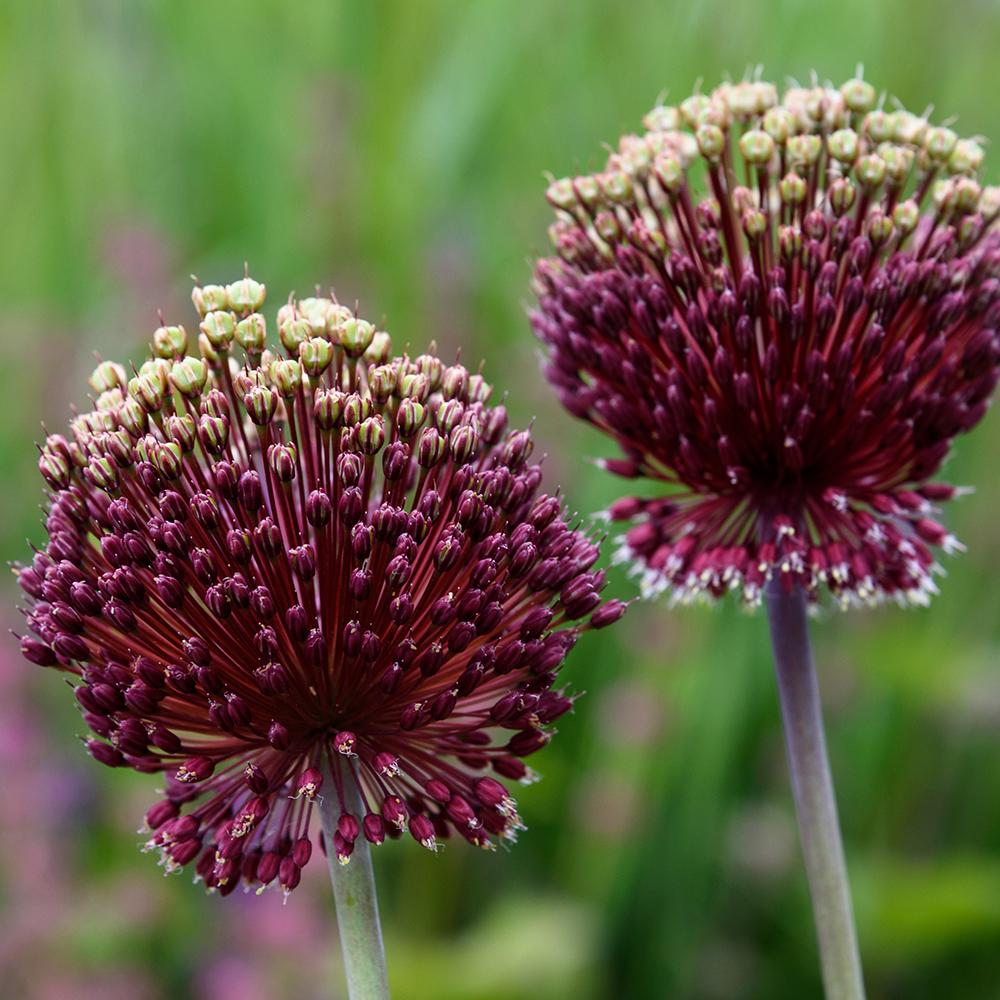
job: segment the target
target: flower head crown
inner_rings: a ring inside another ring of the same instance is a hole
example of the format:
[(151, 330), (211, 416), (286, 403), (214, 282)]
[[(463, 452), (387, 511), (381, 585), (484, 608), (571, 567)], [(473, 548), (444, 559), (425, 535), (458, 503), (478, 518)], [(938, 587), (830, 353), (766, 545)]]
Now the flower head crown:
[(637, 521), (626, 536), (622, 555), (639, 566), (647, 592), (668, 589), (680, 601), (738, 590), (752, 604), (775, 573), (804, 587), (814, 600), (825, 587), (842, 602), (924, 602), (933, 591), (934, 549), (958, 544), (934, 516), (935, 505), (954, 496), (952, 486), (929, 482), (948, 454), (951, 440), (982, 419), (998, 377), (1000, 302), (1000, 189), (979, 186), (983, 146), (905, 110), (885, 110), (872, 85), (854, 78), (838, 89), (826, 86), (778, 88), (759, 80), (730, 84), (649, 113), (644, 134), (624, 136), (601, 172), (554, 181), (547, 192), (558, 218), (550, 231), (557, 255), (537, 265), (534, 328), (548, 349), (546, 372), (568, 411), (614, 436), (624, 453), (605, 466), (623, 477), (653, 479), (667, 487), (658, 498), (625, 498), (611, 508), (611, 518)]
[(393, 357), (389, 337), (329, 297), (291, 301), (277, 312), (280, 351), (267, 349), (263, 285), (248, 277), (227, 286), (196, 287), (200, 356), (190, 356), (183, 326), (162, 326), (154, 335), (152, 357), (133, 374), (108, 361), (93, 373), (94, 409), (73, 419), (69, 436), (49, 435), (38, 465), (52, 491), (46, 548), (17, 573), (29, 601), (23, 651), (30, 660), (71, 673), (97, 761), (167, 774), (166, 796), (146, 815), (151, 840), (169, 871), (191, 863), (209, 887), (227, 894), (238, 885), (295, 887), (312, 850), (312, 805), (320, 793), (342, 804), (331, 850), (346, 864), (359, 835), (376, 844), (406, 829), (427, 848), (453, 831), (480, 847), (514, 836), (522, 824), (504, 781), (530, 778), (524, 759), (549, 741), (551, 723), (571, 707), (573, 699), (554, 687), (560, 667), (582, 628), (607, 626), (625, 610), (619, 602), (601, 603), (597, 545), (567, 523), (559, 498), (539, 492), (541, 477), (528, 431), (511, 431), (484, 378), (434, 356)]

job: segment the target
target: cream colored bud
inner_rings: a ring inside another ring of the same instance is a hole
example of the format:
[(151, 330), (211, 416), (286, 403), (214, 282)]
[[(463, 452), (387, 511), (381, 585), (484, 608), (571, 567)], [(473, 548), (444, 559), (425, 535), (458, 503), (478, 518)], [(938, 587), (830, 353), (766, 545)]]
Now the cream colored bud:
[(877, 97), (875, 89), (870, 83), (861, 79), (852, 79), (844, 83), (840, 88), (840, 92), (848, 109), (854, 113), (863, 114), (871, 111), (875, 104)]
[(931, 159), (936, 162), (944, 162), (950, 157), (958, 141), (958, 136), (953, 130), (943, 127), (933, 127), (928, 129), (924, 138), (924, 148)]
[(188, 336), (184, 327), (180, 325), (163, 325), (155, 330), (153, 336), (153, 351), (158, 357), (170, 360), (176, 357), (185, 355), (188, 345)]
[(856, 132), (851, 129), (841, 129), (832, 133), (828, 138), (827, 143), (830, 155), (840, 162), (847, 165), (853, 164), (857, 158), (859, 150), (859, 140)]
[(226, 286), (226, 296), (229, 308), (241, 315), (245, 315), (259, 311), (262, 307), (266, 298), (266, 286), (247, 276)]
[(773, 139), (766, 131), (755, 129), (744, 133), (739, 142), (740, 153), (748, 163), (759, 166), (766, 166), (771, 160), (775, 151), (775, 144)]
[(957, 174), (972, 174), (978, 172), (982, 165), (985, 153), (983, 149), (975, 140), (961, 139), (956, 144), (948, 160), (948, 168), (950, 172)]
[(643, 119), (643, 126), (650, 131), (673, 131), (681, 127), (681, 115), (677, 108), (672, 106), (657, 106), (648, 113)]
[(114, 388), (125, 387), (129, 381), (124, 368), (119, 364), (109, 361), (103, 361), (93, 371), (89, 379), (89, 384), (95, 393), (104, 393)]

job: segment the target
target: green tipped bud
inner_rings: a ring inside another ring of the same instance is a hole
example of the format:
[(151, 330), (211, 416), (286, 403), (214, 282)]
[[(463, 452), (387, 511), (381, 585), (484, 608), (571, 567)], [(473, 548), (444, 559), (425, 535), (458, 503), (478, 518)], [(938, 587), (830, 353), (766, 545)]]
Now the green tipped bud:
[(603, 192), (608, 201), (614, 204), (628, 204), (634, 196), (634, 187), (632, 178), (628, 174), (620, 172), (609, 172), (602, 175), (600, 181)]
[(386, 436), (382, 418), (376, 415), (362, 421), (357, 430), (357, 441), (362, 452), (367, 455), (374, 455), (382, 448)]
[(853, 164), (857, 158), (859, 149), (859, 140), (856, 132), (851, 129), (840, 129), (829, 136), (827, 142), (830, 155), (843, 164)]
[(314, 336), (326, 335), (328, 331), (328, 320), (334, 305), (329, 298), (308, 297), (300, 301), (297, 305), (297, 310), (299, 317), (308, 324)]
[(274, 361), (270, 366), (269, 371), (270, 377), (278, 393), (282, 398), (289, 399), (297, 395), (302, 383), (302, 368), (298, 360), (290, 359), (282, 359)]
[(166, 433), (169, 439), (178, 445), (184, 454), (191, 453), (197, 441), (196, 426), (193, 416), (186, 414), (182, 416), (170, 416), (165, 422)]
[(552, 182), (546, 190), (546, 198), (553, 207), (565, 211), (570, 211), (578, 205), (578, 199), (574, 185), (573, 178), (565, 177)]
[(400, 404), (396, 416), (396, 426), (399, 436), (403, 438), (409, 438), (422, 426), (426, 417), (426, 409), (421, 403), (412, 398), (404, 398)]
[(237, 323), (235, 333), (236, 340), (249, 356), (258, 356), (263, 352), (266, 341), (266, 321), (263, 315), (259, 313), (252, 313)]
[(767, 232), (767, 220), (765, 214), (757, 210), (747, 210), (742, 217), (742, 227), (747, 239), (753, 242), (761, 238)]
[(956, 179), (955, 190), (955, 208), (959, 213), (966, 214), (975, 212), (978, 207), (982, 190), (980, 186), (973, 178), (964, 176)]
[(894, 231), (893, 219), (876, 208), (870, 214), (866, 222), (866, 231), (873, 245), (877, 249), (887, 243), (892, 236)]
[(263, 386), (257, 385), (249, 388), (243, 398), (245, 408), (252, 422), (258, 426), (267, 425), (273, 418), (277, 407), (278, 397), (276, 390)]
[(467, 396), (467, 400), (471, 403), (480, 403), (484, 404), (488, 402), (493, 390), (492, 386), (484, 379), (482, 375), (477, 373), (470, 376), (468, 385)]
[(461, 424), (450, 434), (450, 451), (455, 462), (461, 465), (466, 463), (475, 455), (479, 442), (479, 436), (478, 429), (472, 424)]
[(333, 346), (329, 341), (319, 338), (310, 338), (300, 343), (298, 350), (299, 358), (305, 372), (312, 378), (318, 378), (331, 365), (334, 350)]
[(153, 336), (153, 352), (157, 357), (169, 360), (183, 356), (188, 348), (188, 335), (183, 325), (164, 325), (155, 330)]
[(846, 82), (841, 86), (840, 91), (846, 106), (852, 113), (865, 114), (874, 108), (877, 98), (876, 90), (871, 84), (861, 79), (853, 79)]
[(268, 449), (267, 459), (270, 467), (278, 482), (289, 483), (295, 478), (297, 465), (297, 452), (293, 443), (286, 443), (273, 445)]
[(983, 149), (975, 140), (963, 139), (956, 142), (955, 146), (948, 160), (947, 166), (949, 171), (955, 174), (973, 174), (979, 171), (982, 165), (985, 153)]
[(364, 353), (364, 357), (365, 361), (371, 364), (379, 364), (387, 362), (390, 358), (392, 354), (392, 344), (390, 335), (383, 331), (378, 331), (374, 335), (369, 346)]
[(711, 162), (717, 162), (725, 149), (725, 135), (721, 128), (716, 125), (705, 124), (698, 127), (695, 136), (699, 150), (704, 158)]
[(375, 327), (369, 322), (352, 316), (339, 326), (339, 341), (350, 358), (357, 358), (364, 354), (373, 341), (375, 333)]
[(779, 228), (779, 251), (783, 263), (788, 263), (798, 258), (802, 249), (802, 233), (798, 226), (784, 225)]
[(204, 286), (195, 286), (192, 292), (192, 300), (199, 314), (203, 317), (214, 311), (228, 308), (228, 300), (226, 287), (219, 285), (206, 285)]
[(853, 184), (846, 178), (839, 178), (830, 183), (828, 196), (833, 214), (839, 218), (846, 214), (851, 208), (856, 200), (857, 190)]
[(876, 154), (869, 154), (858, 160), (855, 173), (860, 183), (869, 190), (875, 190), (884, 182), (886, 175), (886, 165), (884, 160)]
[(921, 146), (925, 139), (928, 128), (926, 120), (907, 111), (900, 110), (891, 115), (892, 137), (895, 142), (915, 146)]
[(924, 138), (924, 148), (929, 157), (937, 163), (943, 163), (950, 157), (958, 141), (958, 136), (953, 130), (943, 127), (933, 127), (928, 129)]
[(207, 382), (208, 372), (207, 366), (202, 359), (189, 356), (174, 364), (170, 373), (170, 381), (179, 393), (188, 398), (195, 398), (201, 395)]
[(154, 374), (142, 374), (130, 380), (128, 390), (130, 395), (143, 409), (148, 414), (158, 413), (162, 407), (165, 394), (165, 388), (161, 380)]
[(465, 400), (468, 387), (469, 372), (461, 365), (455, 365), (447, 368), (443, 373), (441, 385), (441, 391), (446, 401), (454, 398)]
[(218, 351), (213, 346), (205, 334), (201, 333), (198, 340), (199, 351), (206, 363), (213, 367), (220, 367), (225, 354)]
[(895, 205), (892, 218), (895, 228), (904, 236), (908, 235), (914, 231), (919, 221), (920, 214), (919, 207), (915, 201), (911, 199)]
[(681, 127), (682, 120), (681, 115), (677, 108), (672, 106), (656, 106), (643, 119), (643, 127), (650, 131), (675, 131)]
[(343, 424), (347, 427), (355, 427), (369, 417), (372, 412), (372, 405), (371, 398), (367, 396), (362, 396), (357, 393), (351, 393), (345, 397), (343, 408)]
[(39, 471), (47, 483), (53, 490), (60, 491), (69, 487), (71, 480), (71, 470), (69, 462), (63, 456), (50, 452), (43, 452), (40, 457), (38, 465)]
[(679, 107), (680, 114), (685, 124), (694, 131), (700, 123), (702, 114), (707, 108), (710, 103), (710, 99), (707, 95), (695, 94), (683, 101)]
[(785, 144), (792, 164), (803, 164), (810, 167), (816, 163), (822, 151), (822, 140), (818, 135), (808, 134), (791, 136)]
[(374, 367), (368, 371), (368, 385), (372, 398), (379, 404), (385, 403), (395, 391), (398, 383), (398, 372), (395, 365), (389, 364)]
[(441, 403), (433, 412), (434, 422), (442, 434), (449, 434), (454, 427), (458, 424), (464, 413), (464, 405), (457, 399), (450, 399)]
[(762, 129), (779, 145), (785, 145), (795, 130), (795, 124), (794, 117), (788, 109), (783, 107), (774, 107), (767, 111), (762, 120)]
[(430, 469), (439, 463), (444, 456), (447, 449), (447, 440), (433, 427), (425, 427), (420, 434), (417, 447), (417, 459), (420, 466), (425, 469)]
[(749, 130), (740, 138), (739, 145), (740, 151), (744, 159), (749, 163), (760, 166), (765, 166), (771, 161), (776, 147), (773, 139), (765, 130)]
[(574, 183), (578, 197), (583, 204), (589, 208), (596, 206), (601, 200), (601, 185), (596, 177), (583, 175), (576, 178)]
[(211, 346), (217, 352), (225, 352), (229, 347), (234, 337), (236, 329), (236, 320), (234, 314), (226, 310), (216, 310), (207, 314), (200, 324), (200, 330)]
[(317, 392), (314, 404), (314, 421), (321, 430), (330, 431), (339, 426), (343, 410), (344, 394), (337, 390), (322, 389)]
[(122, 366), (109, 360), (100, 363), (93, 371), (88, 381), (95, 393), (104, 393), (114, 388), (125, 387), (128, 381), (127, 374)]
[(145, 433), (148, 427), (148, 417), (147, 413), (135, 398), (128, 398), (123, 402), (118, 411), (118, 419), (122, 427), (133, 437), (138, 437)]
[(915, 153), (910, 147), (888, 144), (879, 148), (879, 154), (885, 164), (886, 174), (890, 182), (896, 186), (903, 184), (909, 175), (915, 159)]
[(876, 144), (892, 140), (893, 122), (891, 115), (881, 110), (873, 110), (865, 116), (863, 123), (863, 131)]
[(227, 447), (229, 436), (229, 420), (225, 415), (214, 416), (206, 414), (199, 417), (198, 436), (204, 449), (211, 455), (221, 455)]
[(242, 316), (257, 312), (262, 308), (266, 298), (266, 286), (247, 276), (226, 286), (226, 299), (228, 308)]
[(659, 156), (655, 162), (654, 171), (659, 182), (665, 191), (669, 193), (676, 193), (682, 188), (685, 178), (684, 168), (680, 160), (674, 156)]
[(1000, 212), (1000, 187), (994, 186), (987, 186), (982, 189), (980, 201), (978, 209), (986, 221), (989, 221)]
[(105, 456), (95, 456), (84, 469), (84, 476), (92, 485), (106, 492), (111, 492), (117, 489), (119, 481), (119, 473), (114, 463)]
[(165, 442), (155, 442), (155, 447), (150, 448), (150, 461), (165, 479), (175, 479), (180, 476), (183, 466), (183, 457), (180, 445), (171, 441)]
[(602, 211), (595, 216), (594, 223), (594, 228), (601, 239), (608, 243), (614, 243), (620, 240), (622, 233), (622, 229), (619, 221), (617, 217), (614, 213), (607, 211)]
[(117, 386), (102, 393), (96, 399), (95, 409), (105, 411), (115, 411), (121, 403), (124, 397), (121, 389)]
[(313, 331), (311, 325), (303, 319), (296, 317), (279, 322), (279, 338), (283, 346), (290, 355), (298, 354), (302, 345), (309, 339), (313, 337)]
[(783, 203), (796, 205), (804, 202), (807, 194), (807, 182), (797, 174), (793, 172), (786, 175), (779, 184), (779, 194)]
[(430, 382), (427, 376), (419, 372), (408, 372), (399, 378), (397, 393), (401, 399), (413, 399), (423, 403), (428, 398), (430, 391)]
[(128, 468), (134, 464), (134, 453), (130, 436), (126, 430), (121, 429), (111, 432), (104, 438), (104, 446), (107, 453), (114, 461), (118, 468)]
[[(415, 363), (416, 369), (428, 379), (429, 393), (437, 390), (440, 384), (444, 368), (442, 361), (434, 354), (425, 354), (417, 357)], [(432, 344), (432, 350), (436, 349)]]

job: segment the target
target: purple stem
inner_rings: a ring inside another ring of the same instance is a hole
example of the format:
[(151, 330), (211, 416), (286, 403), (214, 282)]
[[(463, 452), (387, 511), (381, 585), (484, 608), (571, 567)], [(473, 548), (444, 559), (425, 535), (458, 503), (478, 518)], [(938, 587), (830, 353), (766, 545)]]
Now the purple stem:
[(828, 1000), (863, 1000), (865, 995), (850, 892), (824, 732), (819, 689), (808, 634), (805, 593), (799, 586), (787, 591), (776, 577), (767, 584), (766, 599), (786, 743), (804, 860), (810, 889), (825, 990)]

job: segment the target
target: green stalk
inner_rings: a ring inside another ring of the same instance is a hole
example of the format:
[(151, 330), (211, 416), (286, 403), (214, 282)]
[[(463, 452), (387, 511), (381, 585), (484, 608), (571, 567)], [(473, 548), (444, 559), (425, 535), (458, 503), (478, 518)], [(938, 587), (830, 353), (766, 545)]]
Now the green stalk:
[(825, 990), (828, 1000), (864, 1000), (864, 988), (849, 886), (823, 726), (819, 689), (809, 640), (805, 594), (799, 586), (787, 592), (779, 580), (773, 579), (767, 586), (766, 599), (783, 721), (801, 842), (810, 889)]
[[(335, 900), (342, 953), (350, 1000), (389, 1000), (389, 991), (370, 846), (363, 833), (357, 837), (349, 862), (345, 866), (340, 863), (334, 849), (334, 839), (341, 810), (341, 800), (329, 760), (323, 759), (322, 768), (324, 773), (323, 794), (318, 804), (323, 828), (327, 859)], [(348, 765), (343, 767), (335, 777), (341, 781), (342, 809), (358, 817), (359, 823), (365, 814), (354, 769)]]

